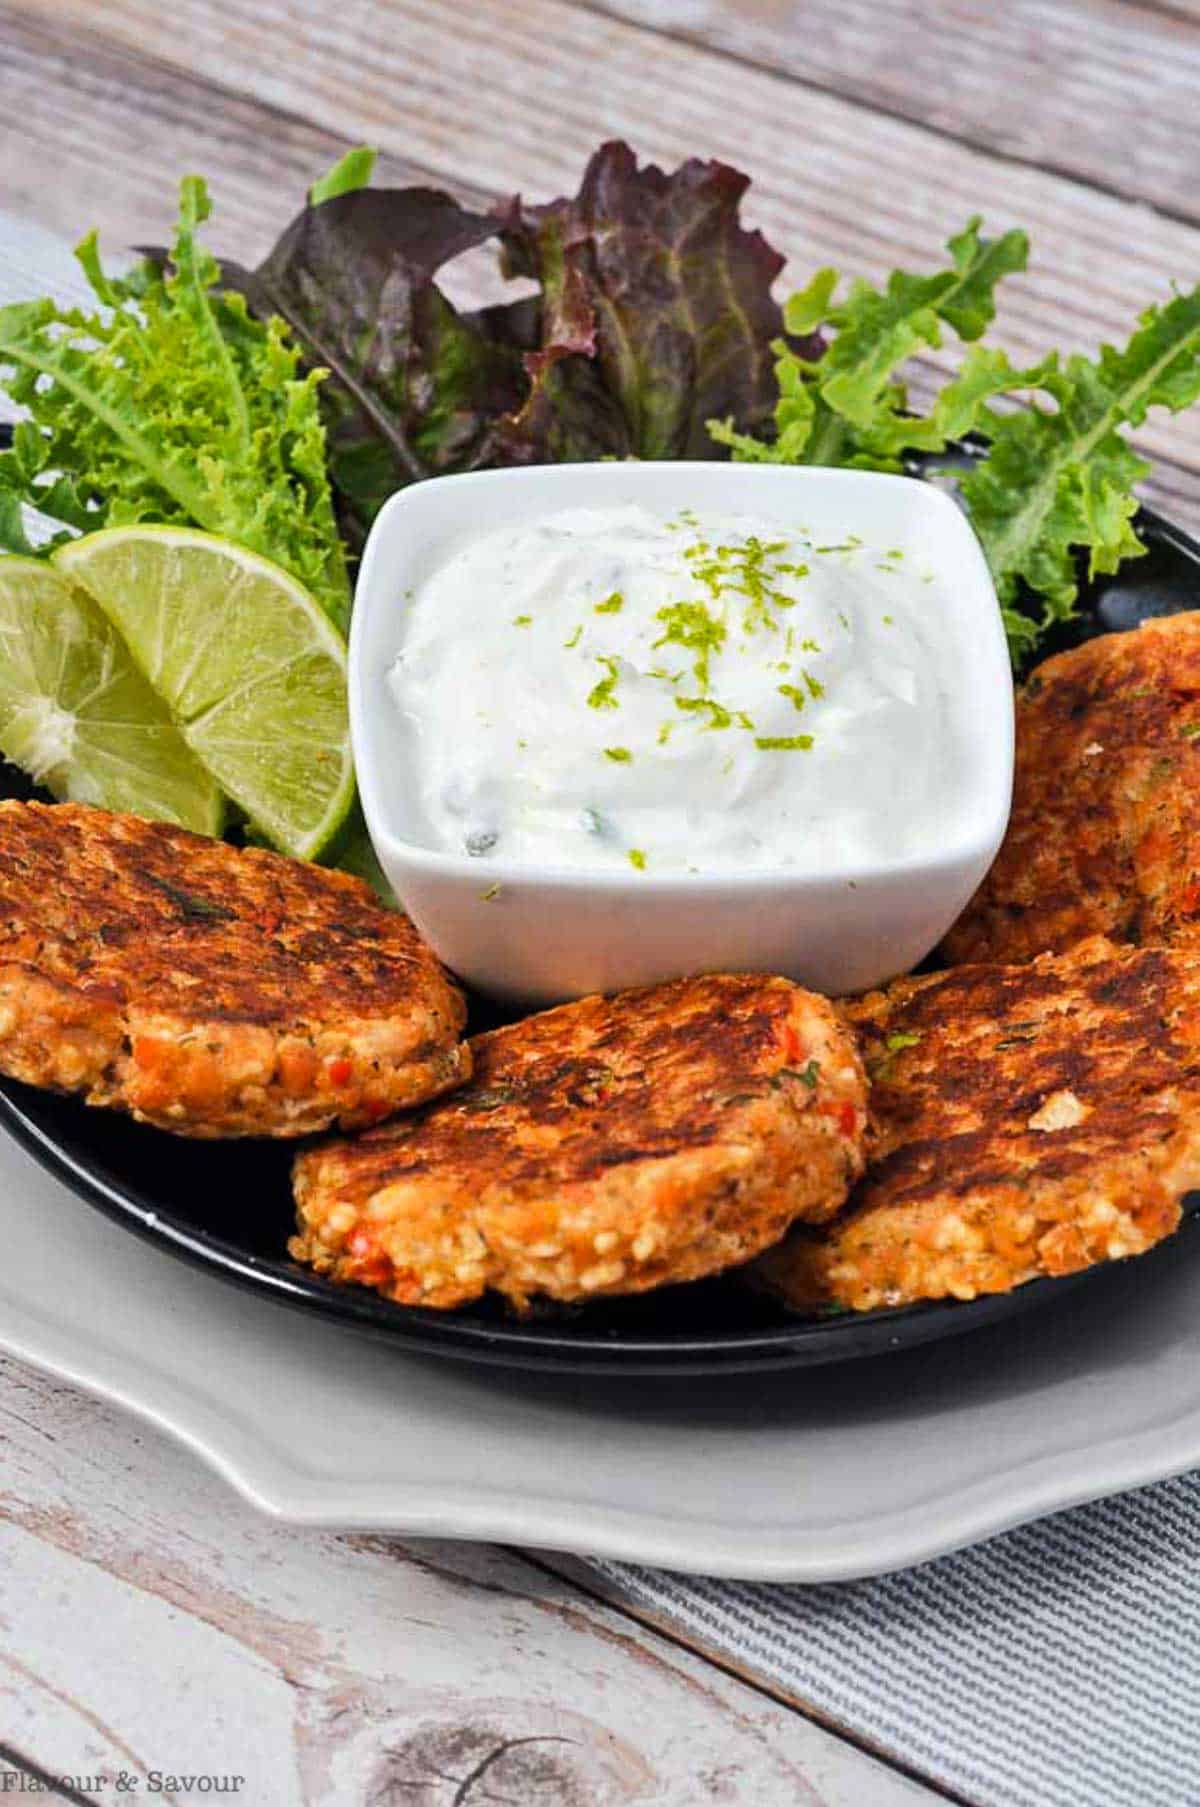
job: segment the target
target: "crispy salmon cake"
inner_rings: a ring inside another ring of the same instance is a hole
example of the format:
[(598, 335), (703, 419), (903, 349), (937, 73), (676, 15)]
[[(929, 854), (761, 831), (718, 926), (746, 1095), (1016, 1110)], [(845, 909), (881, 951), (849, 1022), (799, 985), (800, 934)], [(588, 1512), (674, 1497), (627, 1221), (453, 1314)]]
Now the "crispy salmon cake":
[(420, 1103), (466, 1078), (470, 1056), (459, 1036), (465, 1019), (464, 1003), (408, 920), (382, 907), (363, 881), (256, 849), (241, 850), (170, 825), (77, 805), (0, 803), (0, 1071), (29, 1084), (82, 1094), (90, 1104), (117, 1107), (163, 1128), (195, 1137), (290, 1136), (375, 1122), (397, 1109)]
[(946, 938), (944, 952), (949, 961), (1024, 961), (1044, 952), (1061, 952), (1091, 933), (1140, 944), (1200, 937), (1200, 612), (1151, 620), (1132, 632), (1106, 635), (1045, 662), (1034, 671), (1017, 699), (1015, 801), (1005, 841), (981, 888)]
[(754, 1276), (798, 1308), (832, 1304), (859, 1311), (948, 1296), (965, 1299), (1145, 1251), (1178, 1226), (1181, 1195), (1200, 1184), (1200, 951), (1120, 948), (1098, 936), (1061, 955), (1018, 966), (971, 965), (897, 983), (846, 1008), (861, 1037), (872, 1085), (868, 1172), (843, 1215), (824, 1234), (794, 1234), (755, 1267)]
[(294, 1164), (299, 1232), (290, 1245), (293, 1256), (339, 1281), (359, 1283), (405, 1303), (451, 1309), (494, 1289), (521, 1307), (534, 1294), (569, 1300), (637, 1292), (714, 1273), (758, 1254), (798, 1218), (820, 1221), (835, 1212), (861, 1170), (867, 1089), (857, 1049), (830, 1004), (782, 978), (719, 975), (585, 999), (475, 1038), (473, 1082), (451, 1099), (351, 1140), (336, 1140), (302, 1153)]

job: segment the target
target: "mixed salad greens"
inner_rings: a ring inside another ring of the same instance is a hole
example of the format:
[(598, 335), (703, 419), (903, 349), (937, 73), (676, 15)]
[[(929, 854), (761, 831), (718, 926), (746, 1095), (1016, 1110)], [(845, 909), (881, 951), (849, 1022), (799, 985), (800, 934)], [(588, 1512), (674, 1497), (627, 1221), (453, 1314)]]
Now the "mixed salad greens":
[[(980, 239), (978, 218), (948, 244), (952, 266), (927, 278), (895, 271), (882, 291), (859, 280), (837, 301), (838, 272), (823, 269), (786, 305), (785, 320), (790, 331), (837, 334), (815, 357), (780, 344), (776, 365), (778, 394), (772, 435), (746, 434), (729, 421), (713, 425), (714, 437), (738, 458), (901, 471), (916, 454), (937, 454), (968, 434), (983, 435), (987, 450), (977, 464), (957, 474), (959, 495), (983, 545), (996, 583), (1015, 664), (1022, 663), (1050, 625), (1075, 614), (1082, 553), (1090, 576), (1114, 572), (1122, 561), (1145, 551), (1132, 524), (1139, 505), (1133, 487), (1151, 468), (1130, 446), (1120, 429), (1141, 424), (1152, 405), (1179, 411), (1200, 397), (1200, 287), (1144, 312), (1124, 351), (1104, 346), (1097, 360), (1051, 353), (1033, 367), (1016, 369), (1003, 351), (978, 343), (994, 315), (994, 286), (1004, 274), (1025, 269), (1028, 240), (1016, 230), (993, 242)], [(955, 375), (944, 383), (926, 414), (913, 411), (897, 372), (910, 355), (939, 345), (944, 325), (969, 345)], [(1000, 414), (991, 404), (996, 397), (1032, 394), (1033, 406)]]
[(305, 584), (335, 622), (346, 624), (351, 590), (332, 505), (316, 370), (302, 374), (300, 351), (281, 319), (254, 319), (240, 295), (219, 290), (219, 266), (197, 237), (210, 208), (204, 182), (191, 176), (182, 183), (179, 222), (168, 273), (143, 263), (126, 279), (105, 275), (92, 233), (76, 252), (99, 305), (90, 313), (41, 300), (0, 308), (0, 385), (27, 415), (15, 429), (13, 447), (0, 456), (0, 543), (11, 552), (33, 554), (22, 517), (23, 503), (61, 525), (49, 548), (78, 533), (148, 521), (198, 526), (274, 559)]
[[(104, 271), (93, 234), (77, 250), (96, 303), (85, 311), (41, 299), (0, 309), (0, 387), (22, 412), (10, 449), (0, 453), (0, 550), (66, 565), (65, 544), (104, 529), (124, 532), (122, 557), (149, 569), (138, 532), (163, 527), (212, 534), (283, 569), (300, 589), (276, 593), (297, 669), (320, 654), (330, 799), (317, 829), (290, 829), (233, 770), (219, 781), (250, 829), (281, 845), (357, 860), (333, 831), (348, 802), (329, 705), (337, 635), (349, 618), (351, 566), (377, 509), (398, 486), (450, 471), (593, 458), (714, 458), (927, 471), (965, 434), (982, 440), (982, 456), (954, 479), (995, 575), (1016, 665), (1025, 663), (1048, 627), (1076, 612), (1082, 571), (1107, 572), (1140, 553), (1134, 487), (1148, 468), (1125, 437), (1154, 406), (1176, 411), (1200, 398), (1200, 287), (1147, 310), (1124, 348), (1104, 347), (1096, 360), (1053, 352), (1026, 369), (986, 342), (999, 282), (1027, 265), (1026, 235), (983, 236), (978, 218), (949, 241), (947, 267), (928, 275), (895, 271), (882, 287), (823, 268), (781, 308), (771, 294), (784, 260), (738, 216), (748, 179), (724, 164), (691, 160), (668, 175), (614, 141), (594, 153), (578, 194), (535, 206), (516, 198), (480, 212), (433, 188), (372, 189), (374, 153), (359, 147), (316, 184), (266, 260), (254, 270), (215, 257), (199, 239), (210, 205), (201, 179), (184, 179), (176, 239), (118, 278)], [(456, 307), (438, 278), (455, 257), (490, 245), (506, 277), (523, 279), (521, 297), (473, 312)], [(948, 335), (965, 346), (957, 366), (923, 411), (910, 403), (904, 366)], [(61, 697), (30, 696), (31, 664), (7, 704), (0, 670), (0, 747), (35, 745), (33, 703), (64, 708)], [(141, 640), (96, 596), (193, 752), (204, 758), (197, 733), (138, 654)], [(190, 597), (158, 600), (175, 633), (206, 647), (215, 636)], [(290, 666), (289, 733), (304, 716)], [(74, 581), (105, 562), (76, 557)], [(188, 553), (193, 572), (211, 552), (201, 542)]]

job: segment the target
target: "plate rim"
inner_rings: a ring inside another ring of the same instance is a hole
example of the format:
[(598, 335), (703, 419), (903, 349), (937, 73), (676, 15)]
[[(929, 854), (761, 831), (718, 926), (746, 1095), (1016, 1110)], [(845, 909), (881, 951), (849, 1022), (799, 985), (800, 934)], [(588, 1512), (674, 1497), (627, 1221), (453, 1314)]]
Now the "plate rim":
[(220, 1411), (220, 1406), (131, 1351), (90, 1340), (65, 1315), (51, 1320), (31, 1314), (23, 1329), (0, 1320), (0, 1349), (51, 1377), (75, 1385), (160, 1431), (196, 1455), (249, 1505), (277, 1521), (309, 1529), (498, 1542), (750, 1583), (815, 1585), (865, 1579), (931, 1561), (1054, 1513), (1172, 1477), (1200, 1465), (1200, 1401), (1161, 1425), (1150, 1425), (1132, 1436), (1116, 1434), (1077, 1448), (1071, 1472), (1064, 1474), (1061, 1450), (1045, 1451), (939, 1495), (935, 1512), (925, 1499), (816, 1538), (811, 1529), (688, 1522), (668, 1514), (587, 1502), (545, 1502), (532, 1493), (465, 1483), (325, 1481), (306, 1473)]

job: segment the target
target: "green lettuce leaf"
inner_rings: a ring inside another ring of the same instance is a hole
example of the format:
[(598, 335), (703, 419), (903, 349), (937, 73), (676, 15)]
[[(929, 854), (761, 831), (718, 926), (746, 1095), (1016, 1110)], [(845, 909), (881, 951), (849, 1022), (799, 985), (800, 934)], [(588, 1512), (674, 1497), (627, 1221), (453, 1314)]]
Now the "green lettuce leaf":
[[(947, 241), (953, 266), (931, 276), (914, 276), (899, 270), (892, 273), (883, 292), (860, 280), (852, 284), (846, 300), (826, 307), (825, 323), (838, 334), (820, 364), (820, 392), (829, 407), (859, 430), (871, 432), (892, 389), (895, 369), (919, 351), (940, 345), (942, 324), (948, 325), (964, 342), (978, 339), (995, 316), (994, 290), (1004, 275), (1025, 269), (1029, 245), (1024, 232), (1011, 231), (995, 241), (980, 239), (980, 217), (974, 217), (962, 233)], [(793, 309), (786, 316), (792, 331), (801, 330)], [(894, 410), (883, 408), (888, 425)], [(800, 317), (807, 322), (808, 309)]]
[(348, 151), (326, 174), (311, 186), (308, 196), (310, 205), (315, 206), (333, 198), (368, 187), (373, 175), (378, 153), (372, 146), (357, 146)]
[[(837, 273), (821, 270), (784, 310), (788, 327), (797, 333), (818, 327), (837, 335), (819, 358), (779, 347), (773, 436), (762, 440), (739, 433), (728, 423), (713, 423), (713, 433), (738, 459), (851, 466), (899, 472), (972, 433), (988, 441), (986, 456), (958, 476), (960, 494), (992, 568), (1015, 660), (1024, 659), (1048, 627), (1075, 614), (1082, 554), (1092, 577), (1144, 552), (1134, 524), (1138, 504), (1133, 487), (1150, 469), (1123, 437), (1156, 405), (1178, 411), (1200, 398), (1200, 287), (1147, 312), (1124, 350), (1104, 346), (1097, 360), (1052, 354), (1031, 368), (1018, 368), (998, 349), (972, 344), (925, 414), (911, 412), (897, 369), (916, 350), (937, 345), (944, 324), (964, 338), (979, 338), (993, 315), (995, 285), (1002, 275), (1023, 267), (1027, 248), (1022, 233), (987, 242), (974, 219), (950, 245), (953, 266), (931, 278), (895, 272), (882, 291), (853, 283), (844, 302), (836, 301)], [(1031, 395), (1034, 405), (1002, 413), (991, 405), (997, 397)]]
[[(1177, 411), (1200, 398), (1200, 288), (1146, 312), (1124, 350), (1105, 345), (1096, 361), (1052, 354), (1031, 368), (1016, 368), (1000, 350), (971, 342), (955, 375), (944, 383), (925, 414), (910, 409), (901, 371), (913, 354), (938, 346), (947, 326), (963, 341), (978, 341), (994, 317), (996, 284), (1025, 267), (1029, 244), (1019, 230), (988, 241), (976, 217), (949, 243), (950, 265), (929, 277), (895, 271), (882, 289), (854, 281), (840, 300), (838, 272), (823, 268), (785, 307), (785, 323), (792, 334), (819, 332), (830, 341), (817, 356), (778, 344), (773, 431), (749, 436), (729, 420), (710, 422), (713, 437), (741, 460), (847, 466), (898, 472), (927, 464), (952, 444), (974, 433), (989, 442), (985, 457), (958, 476), (959, 491), (993, 571), (1015, 660), (1023, 660), (1049, 626), (1075, 614), (1082, 555), (1092, 577), (1144, 552), (1134, 524), (1138, 506), (1133, 487), (1149, 468), (1123, 437), (1155, 405)], [(991, 404), (1001, 396), (1032, 398), (1033, 406), (1002, 411)]]
[(709, 422), (713, 438), (741, 459), (901, 470), (906, 454), (942, 451), (951, 437), (970, 430), (991, 395), (1012, 385), (1009, 370), (994, 363), (995, 353), (976, 356), (946, 389), (928, 416), (910, 414), (906, 390), (897, 373), (912, 355), (940, 346), (944, 326), (965, 341), (978, 340), (994, 317), (996, 286), (1005, 275), (1024, 269), (1029, 249), (1025, 233), (1013, 230), (992, 241), (981, 236), (978, 216), (947, 244), (950, 266), (927, 277), (894, 271), (882, 290), (857, 279), (838, 300), (839, 273), (824, 268), (786, 305), (784, 319), (790, 334), (834, 333), (833, 339), (813, 356), (782, 343), (776, 347), (774, 433), (766, 440), (743, 433), (729, 419)]
[(218, 266), (197, 235), (210, 209), (204, 182), (190, 176), (181, 185), (179, 226), (167, 270), (142, 267), (123, 280), (107, 277), (92, 234), (76, 253), (99, 303), (95, 310), (63, 309), (47, 299), (0, 309), (0, 383), (25, 414), (10, 451), (0, 454), (0, 544), (20, 553), (30, 550), (20, 519), (22, 506), (32, 507), (70, 532), (142, 521), (185, 522), (223, 535), (275, 560), (308, 586), (333, 618), (346, 621), (350, 588), (333, 510), (316, 373), (300, 374), (298, 352), (281, 320), (255, 321), (241, 296), (217, 293)]
[[(1032, 645), (1047, 625), (1073, 615), (1078, 593), (1078, 551), (1087, 554), (1089, 575), (1114, 572), (1122, 561), (1145, 551), (1133, 525), (1138, 505), (1132, 488), (1150, 469), (1129, 445), (1120, 429), (1139, 426), (1154, 405), (1176, 412), (1200, 398), (1200, 291), (1199, 287), (1141, 315), (1138, 329), (1122, 351), (1106, 345), (1095, 362), (1077, 354), (1061, 362), (1053, 356), (1037, 371), (1035, 385), (1052, 400), (1053, 412), (1038, 406), (1002, 416), (989, 409), (977, 421), (991, 441), (986, 458), (962, 478), (962, 494), (993, 571), (1010, 635), (1019, 649)], [(1026, 589), (1038, 600), (1032, 606), (1023, 598)]]

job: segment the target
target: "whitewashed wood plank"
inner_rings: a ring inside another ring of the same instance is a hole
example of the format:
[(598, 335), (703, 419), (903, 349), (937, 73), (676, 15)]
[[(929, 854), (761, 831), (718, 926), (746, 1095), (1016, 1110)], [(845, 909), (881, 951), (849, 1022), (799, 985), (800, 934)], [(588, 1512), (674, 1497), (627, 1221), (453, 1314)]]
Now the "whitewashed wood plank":
[[(110, 246), (161, 242), (173, 223), (179, 177), (196, 170), (214, 183), (221, 246), (226, 255), (254, 262), (265, 252), (311, 182), (343, 154), (351, 141), (293, 116), (225, 92), (186, 72), (178, 73), (41, 16), (0, 4), (0, 205), (9, 213), (35, 219), (73, 244), (94, 224)], [(427, 181), (427, 174), (409, 157), (388, 155), (380, 161), (379, 180), (401, 183)]]
[[(50, 295), (64, 305), (85, 303), (91, 292), (67, 240), (35, 221), (25, 220), (16, 215), (0, 211), (0, 306), (42, 295)], [(5, 397), (0, 397), (0, 410), (12, 406)]]
[(1200, 35), (1191, 19), (1114, 0), (867, 0), (596, 0), (601, 11), (719, 49), (738, 58), (1007, 156), (1072, 175), (1103, 188), (1200, 221)]
[[(864, 1807), (910, 1807), (936, 1798), (774, 1702), (510, 1554), (471, 1547), (297, 1531), (259, 1518), (182, 1450), (72, 1390), (6, 1362), (0, 1372), (0, 1741), (54, 1775), (95, 1768), (245, 1775), (241, 1800), (259, 1807), (442, 1807), (509, 1800), (527, 1807), (702, 1807)], [(489, 1770), (490, 1791), (465, 1779), (507, 1742)]]
[[(1104, 338), (1126, 335), (1141, 307), (1200, 276), (1200, 230), (1077, 183), (940, 138), (909, 121), (874, 115), (838, 96), (805, 90), (781, 76), (558, 0), (477, 0), (469, 7), (446, 6), (443, 0), (359, 0), (335, 10), (316, 0), (185, 0), (165, 10), (154, 0), (40, 0), (43, 14), (346, 137), (367, 139), (483, 190), (519, 189), (539, 197), (575, 184), (587, 154), (606, 136), (625, 134), (642, 153), (671, 164), (691, 154), (722, 156), (753, 173), (756, 183), (747, 212), (789, 254), (794, 281), (824, 262), (876, 276), (897, 264), (926, 264), (970, 212), (983, 211), (994, 228), (1020, 222), (1035, 236), (1030, 274), (1007, 285), (995, 336), (1018, 356), (1032, 358), (1053, 345), (1092, 349)], [(1200, 471), (1199, 409), (1180, 419), (1147, 425), (1140, 443), (1180, 465)]]

